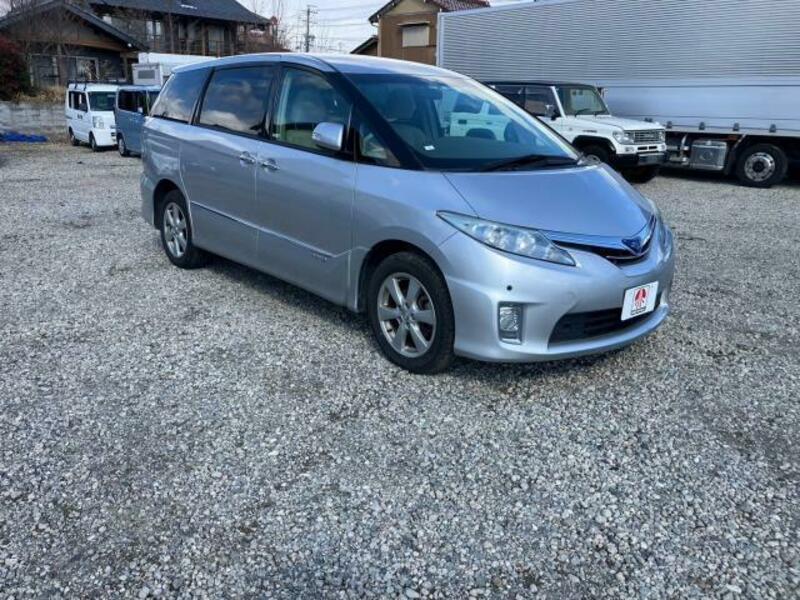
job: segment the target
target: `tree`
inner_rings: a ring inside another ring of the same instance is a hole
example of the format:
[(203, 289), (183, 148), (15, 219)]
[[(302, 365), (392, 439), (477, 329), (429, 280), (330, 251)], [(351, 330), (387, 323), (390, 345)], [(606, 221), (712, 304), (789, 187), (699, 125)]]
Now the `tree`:
[(0, 100), (9, 100), (28, 90), (29, 85), (28, 80), (26, 61), (22, 50), (17, 44), (5, 37), (0, 36)]

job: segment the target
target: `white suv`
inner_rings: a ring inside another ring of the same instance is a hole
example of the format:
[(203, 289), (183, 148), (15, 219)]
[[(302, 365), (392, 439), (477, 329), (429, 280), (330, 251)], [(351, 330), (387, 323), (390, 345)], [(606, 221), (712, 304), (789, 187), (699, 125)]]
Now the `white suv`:
[(498, 82), (487, 85), (517, 104), (529, 113), (540, 118), (587, 156), (612, 165), (631, 179), (644, 182), (655, 176), (666, 158), (666, 130), (661, 124), (620, 118), (611, 115), (597, 88), (584, 84), (543, 82), (531, 83)]
[(70, 143), (74, 146), (84, 143), (89, 144), (94, 151), (107, 147), (116, 147), (116, 129), (114, 111), (116, 92), (119, 86), (111, 84), (89, 83), (70, 83), (67, 88), (65, 99), (65, 113)]

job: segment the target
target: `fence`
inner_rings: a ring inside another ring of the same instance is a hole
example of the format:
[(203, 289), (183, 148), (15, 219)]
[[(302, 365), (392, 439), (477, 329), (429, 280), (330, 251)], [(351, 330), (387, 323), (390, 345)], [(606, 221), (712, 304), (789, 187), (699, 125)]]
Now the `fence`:
[(31, 134), (44, 135), (50, 138), (60, 139), (66, 137), (66, 127), (64, 105), (60, 103), (23, 102), (19, 103), (9, 102), (0, 102), (0, 131), (13, 131), (25, 134)]

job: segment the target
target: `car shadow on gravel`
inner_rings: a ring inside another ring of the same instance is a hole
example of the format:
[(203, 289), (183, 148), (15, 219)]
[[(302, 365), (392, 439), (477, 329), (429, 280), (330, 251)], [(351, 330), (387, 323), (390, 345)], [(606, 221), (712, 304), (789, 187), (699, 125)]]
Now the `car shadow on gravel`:
[[(368, 320), (364, 314), (358, 314), (321, 298), (310, 292), (265, 273), (215, 255), (207, 268), (229, 279), (289, 305), (294, 309), (303, 311), (309, 315), (326, 320), (368, 340), (376, 355), (376, 360), (386, 361), (373, 337)], [(447, 375), (461, 379), (479, 379), (484, 382), (504, 384), (511, 378), (529, 377), (534, 378), (563, 374), (576, 369), (586, 369), (601, 365), (615, 355), (627, 351), (623, 348), (601, 354), (569, 359), (531, 363), (498, 363), (484, 362), (458, 357)]]

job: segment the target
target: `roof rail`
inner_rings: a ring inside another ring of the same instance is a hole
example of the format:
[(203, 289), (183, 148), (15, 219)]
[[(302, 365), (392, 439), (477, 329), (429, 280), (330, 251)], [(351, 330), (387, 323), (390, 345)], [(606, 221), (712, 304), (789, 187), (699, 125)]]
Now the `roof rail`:
[(89, 79), (84, 78), (84, 79), (69, 80), (67, 84), (67, 88), (74, 86), (74, 89), (81, 89), (85, 90), (87, 85), (97, 84), (116, 85), (124, 85), (128, 83), (127, 78)]

